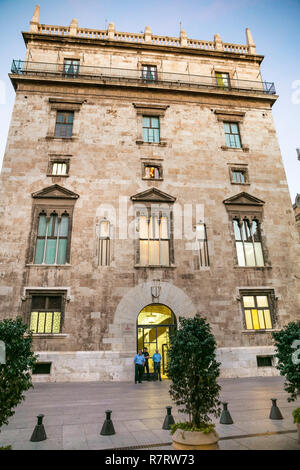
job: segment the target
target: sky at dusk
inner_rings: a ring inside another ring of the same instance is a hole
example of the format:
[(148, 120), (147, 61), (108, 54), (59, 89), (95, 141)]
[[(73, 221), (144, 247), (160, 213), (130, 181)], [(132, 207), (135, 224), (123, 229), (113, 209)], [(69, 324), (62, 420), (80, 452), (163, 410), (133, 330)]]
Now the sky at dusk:
[[(292, 200), (294, 202), (296, 194), (300, 192), (300, 163), (297, 159), (296, 148), (300, 148), (300, 30), (299, 26), (300, 14), (300, 0), (152, 0), (148, 2), (132, 0), (40, 0), (41, 14), (41, 23), (56, 25), (69, 25), (73, 17), (77, 18), (79, 26), (96, 29), (106, 29), (109, 22), (114, 22), (117, 31), (141, 33), (148, 24), (153, 33), (168, 36), (179, 36), (180, 23), (190, 39), (213, 40), (214, 34), (219, 33), (224, 42), (246, 44), (245, 28), (249, 26), (257, 47), (257, 53), (265, 56), (262, 66), (262, 75), (264, 80), (274, 82), (279, 98), (273, 107), (273, 114)], [(13, 59), (24, 59), (25, 49), (21, 31), (28, 31), (30, 22), (37, 0), (0, 0), (0, 168), (5, 150), (6, 141), (15, 95), (13, 88), (8, 76)]]

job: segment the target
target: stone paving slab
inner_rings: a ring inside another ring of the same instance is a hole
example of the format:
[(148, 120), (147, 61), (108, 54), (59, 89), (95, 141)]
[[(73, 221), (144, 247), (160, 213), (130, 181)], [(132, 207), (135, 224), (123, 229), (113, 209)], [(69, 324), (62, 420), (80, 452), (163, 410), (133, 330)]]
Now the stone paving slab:
[[(138, 387), (133, 383), (104, 383), (98, 382), (86, 383), (40, 383), (26, 393), (26, 400), (17, 407), (15, 415), (9, 420), (8, 426), (2, 426), (0, 434), (0, 445), (12, 445), (12, 449), (58, 449), (95, 450), (143, 446), (144, 450), (149, 446), (154, 450), (157, 443), (157, 450), (172, 449), (168, 446), (158, 446), (172, 441), (169, 431), (163, 430), (162, 426), (166, 413), (165, 407), (173, 404), (168, 391), (170, 382), (164, 381), (160, 383), (144, 383)], [(220, 448), (225, 450), (268, 449), (300, 449), (296, 432), (290, 433), (248, 437), (252, 434), (276, 433), (296, 430), (291, 414), (293, 409), (299, 406), (299, 402), (289, 403), (283, 387), (283, 377), (258, 377), (256, 378), (230, 379), (219, 380), (222, 387), (221, 400), (227, 401), (229, 410), (234, 421), (234, 425), (221, 425), (218, 419), (214, 419), (220, 438)], [(37, 444), (29, 441), (37, 420), (36, 416), (41, 413), (45, 414), (44, 423), (48, 439)], [(112, 436), (101, 436), (100, 432), (105, 418), (105, 409), (111, 409), (116, 434)], [(278, 398), (277, 403), (283, 415), (283, 420), (269, 420), (272, 397)], [(185, 415), (180, 414), (174, 405), (171, 411), (175, 421), (182, 421), (187, 419)]]

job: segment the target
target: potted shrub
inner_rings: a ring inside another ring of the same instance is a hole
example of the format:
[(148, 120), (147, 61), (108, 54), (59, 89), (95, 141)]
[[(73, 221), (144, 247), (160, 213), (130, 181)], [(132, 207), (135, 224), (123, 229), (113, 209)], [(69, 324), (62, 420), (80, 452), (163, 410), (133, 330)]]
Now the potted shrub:
[[(275, 341), (276, 352), (275, 356), (278, 360), (276, 367), (279, 369), (281, 375), (285, 377), (284, 389), (289, 395), (288, 402), (295, 401), (300, 395), (300, 321), (295, 322), (288, 323), (281, 331), (272, 333)], [(299, 440), (300, 443), (300, 407), (293, 411), (294, 422), (297, 424)]]
[(298, 441), (300, 444), (300, 407), (298, 407), (292, 412), (294, 420), (294, 422), (297, 426), (298, 432)]
[(174, 424), (171, 429), (173, 448), (178, 449), (217, 449), (219, 437), (209, 415), (218, 417), (220, 413), (219, 393), (221, 388), (217, 381), (220, 371), (220, 363), (216, 361), (216, 343), (208, 323), (197, 314), (194, 318), (179, 318), (179, 328), (171, 338), (168, 356), (168, 376), (171, 381), (169, 393), (181, 412), (188, 414), (188, 421)]

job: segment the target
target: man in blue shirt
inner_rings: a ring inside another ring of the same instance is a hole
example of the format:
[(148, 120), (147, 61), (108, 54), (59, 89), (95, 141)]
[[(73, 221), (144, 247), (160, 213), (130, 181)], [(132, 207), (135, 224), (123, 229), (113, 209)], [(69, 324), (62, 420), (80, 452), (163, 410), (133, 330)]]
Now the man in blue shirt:
[(154, 366), (154, 373), (156, 377), (156, 381), (159, 377), (159, 381), (161, 381), (161, 354), (160, 354), (158, 349), (156, 349), (156, 353), (154, 354), (153, 354), (152, 358)]
[(144, 371), (145, 359), (144, 355), (143, 355), (141, 350), (138, 350), (138, 354), (134, 357), (135, 371), (135, 385), (137, 382), (142, 383), (142, 379)]

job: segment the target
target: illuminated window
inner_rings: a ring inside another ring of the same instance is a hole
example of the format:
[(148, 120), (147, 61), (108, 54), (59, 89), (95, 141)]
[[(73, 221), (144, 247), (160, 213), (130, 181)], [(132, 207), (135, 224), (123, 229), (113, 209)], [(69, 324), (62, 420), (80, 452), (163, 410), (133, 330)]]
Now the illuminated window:
[(147, 215), (139, 215), (139, 246), (140, 260), (139, 264), (145, 266), (153, 266), (157, 265), (168, 266), (170, 263), (170, 235), (169, 218), (167, 214), (159, 213), (151, 213), (150, 217)]
[(47, 333), (51, 334), (59, 333), (61, 332), (62, 314), (62, 303), (63, 295), (48, 295), (38, 294), (36, 295), (32, 295), (31, 305), (30, 320), (30, 330), (34, 333), (39, 333), (43, 334)]
[(203, 223), (198, 223), (196, 226), (196, 243), (198, 258), (198, 262), (199, 268), (204, 267), (208, 267), (209, 265), (209, 257), (207, 239), (206, 225)]
[(246, 329), (251, 330), (255, 330), (272, 329), (272, 318), (271, 314), (270, 305), (269, 294), (263, 292), (258, 294), (252, 295), (249, 293), (242, 295), (242, 305), (244, 313), (245, 319), (245, 323)]
[(55, 132), (55, 137), (62, 138), (68, 138), (72, 137), (73, 124), (74, 116), (74, 112), (67, 112), (57, 111), (56, 121)]
[(264, 260), (262, 248), (261, 237), (259, 222), (255, 219), (251, 221), (246, 218), (242, 220), (236, 219), (233, 220), (233, 224), (237, 257), (239, 266), (264, 266)]
[(157, 180), (162, 179), (162, 166), (160, 163), (159, 165), (153, 164), (144, 163), (143, 166), (143, 178), (146, 179), (150, 179)]
[(157, 66), (149, 65), (143, 65), (142, 68), (142, 77), (144, 81), (156, 81), (157, 79)]
[(225, 89), (228, 89), (230, 85), (229, 77), (229, 73), (216, 72), (215, 74), (218, 87)]
[(52, 162), (52, 175), (57, 176), (62, 176), (67, 174), (68, 173), (67, 169), (68, 171), (67, 163), (57, 161), (59, 162)]
[(65, 264), (67, 259), (67, 250), (70, 232), (69, 227), (70, 226), (69, 219), (69, 215), (66, 211), (60, 216), (54, 211), (48, 215), (44, 210), (38, 217), (38, 223), (35, 253), (35, 264), (44, 264), (48, 265), (57, 264)]
[(224, 122), (224, 126), (226, 143), (227, 147), (236, 148), (241, 148), (241, 141), (238, 123), (226, 122)]
[(159, 143), (160, 141), (160, 128), (159, 117), (145, 116), (144, 115), (142, 119), (143, 131), (143, 141), (146, 142), (155, 143)]
[(109, 221), (105, 220), (102, 220), (99, 225), (99, 236), (98, 259), (98, 265), (103, 266), (109, 266), (110, 264), (110, 225)]

